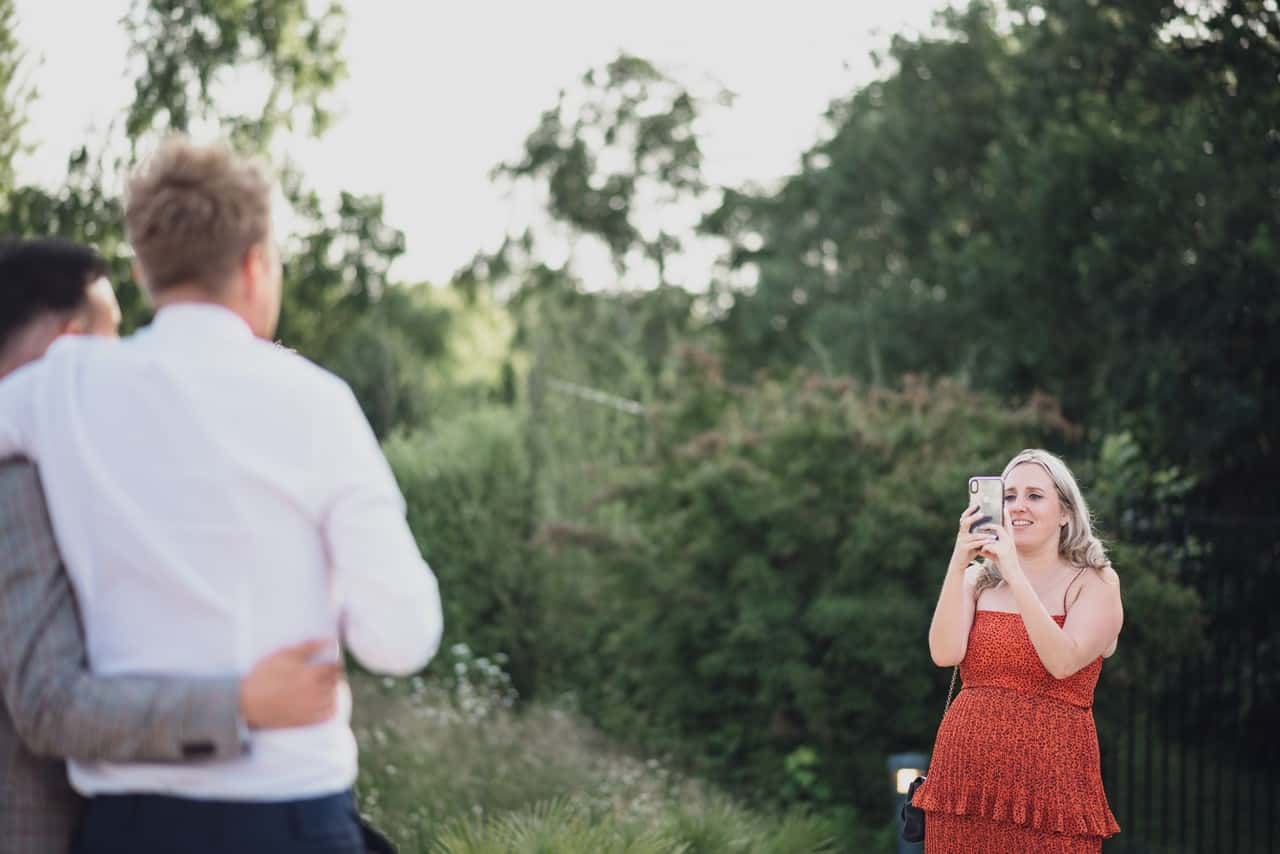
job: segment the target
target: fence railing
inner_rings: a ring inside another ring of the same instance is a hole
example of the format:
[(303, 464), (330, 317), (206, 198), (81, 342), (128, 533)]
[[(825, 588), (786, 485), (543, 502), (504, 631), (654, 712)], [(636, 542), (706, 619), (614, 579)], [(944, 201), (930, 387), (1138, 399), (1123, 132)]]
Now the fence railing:
[(1215, 542), (1239, 544), (1215, 550), (1187, 579), (1199, 589), (1205, 603), (1207, 644), (1204, 654), (1178, 662), (1151, 685), (1136, 680), (1122, 690), (1099, 691), (1096, 710), (1106, 789), (1123, 832), (1104, 847), (1107, 854), (1280, 854), (1280, 631), (1276, 611), (1280, 606), (1275, 531), (1263, 531), (1242, 538), (1238, 532), (1215, 531)]

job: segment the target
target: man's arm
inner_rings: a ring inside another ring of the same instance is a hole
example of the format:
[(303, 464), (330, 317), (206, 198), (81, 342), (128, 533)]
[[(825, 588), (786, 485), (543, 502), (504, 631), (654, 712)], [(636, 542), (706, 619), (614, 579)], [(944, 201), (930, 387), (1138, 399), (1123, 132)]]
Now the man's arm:
[(0, 687), (20, 737), (34, 753), (89, 760), (160, 761), (241, 756), (246, 747), (239, 714), (241, 700), (239, 679), (180, 679), (137, 677), (95, 677), (87, 671), (83, 631), (68, 577), (61, 566), (35, 468), (27, 461), (0, 461)]
[(343, 609), (344, 643), (357, 660), (372, 671), (403, 676), (423, 668), (439, 648), (443, 629), (443, 617), (436, 578), (422, 557), (405, 519), (405, 503), (373, 432), (354, 397), (348, 390), (342, 408), (334, 407), (327, 426), (339, 425), (327, 462), (332, 466), (338, 483), (323, 522), (338, 595)]
[(33, 415), (32, 399), (43, 368), (43, 360), (35, 360), (0, 378), (0, 462), (16, 454), (24, 454), (29, 451), (28, 444), (34, 431), (32, 423)]

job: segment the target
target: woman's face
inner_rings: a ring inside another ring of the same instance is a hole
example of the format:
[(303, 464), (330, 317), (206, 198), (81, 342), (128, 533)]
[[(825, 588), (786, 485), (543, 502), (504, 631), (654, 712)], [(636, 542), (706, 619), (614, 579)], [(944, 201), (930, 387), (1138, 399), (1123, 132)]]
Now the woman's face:
[(1015, 544), (1019, 549), (1038, 550), (1051, 541), (1056, 547), (1062, 526), (1066, 523), (1067, 515), (1060, 501), (1054, 484), (1048, 473), (1040, 465), (1028, 462), (1017, 465), (1005, 479), (1005, 506), (1006, 524), (1013, 534)]

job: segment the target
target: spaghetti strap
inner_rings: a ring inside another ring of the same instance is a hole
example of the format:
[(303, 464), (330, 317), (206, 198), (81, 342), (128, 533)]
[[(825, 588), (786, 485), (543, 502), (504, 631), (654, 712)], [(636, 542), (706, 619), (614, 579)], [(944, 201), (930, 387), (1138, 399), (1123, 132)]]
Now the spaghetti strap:
[(1063, 606), (1062, 612), (1063, 611), (1064, 618), (1067, 613), (1067, 600), (1069, 592), (1072, 586), (1079, 577), (1085, 571), (1086, 567), (1081, 567), (1073, 577), (1064, 591)]

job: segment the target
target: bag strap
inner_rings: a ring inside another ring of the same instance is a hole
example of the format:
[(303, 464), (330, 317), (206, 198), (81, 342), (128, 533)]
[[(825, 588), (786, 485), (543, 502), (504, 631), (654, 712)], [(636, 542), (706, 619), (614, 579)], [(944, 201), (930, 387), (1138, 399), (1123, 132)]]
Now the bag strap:
[(946, 703), (944, 707), (944, 718), (953, 699), (959, 670), (959, 665), (953, 667), (953, 672), (951, 680)]

